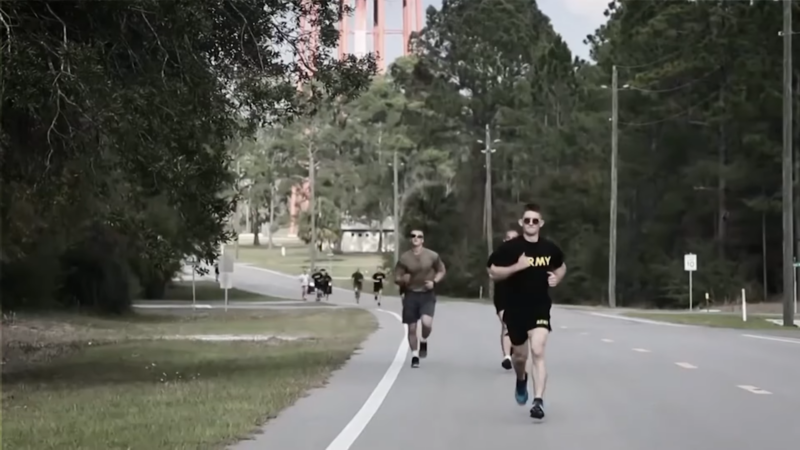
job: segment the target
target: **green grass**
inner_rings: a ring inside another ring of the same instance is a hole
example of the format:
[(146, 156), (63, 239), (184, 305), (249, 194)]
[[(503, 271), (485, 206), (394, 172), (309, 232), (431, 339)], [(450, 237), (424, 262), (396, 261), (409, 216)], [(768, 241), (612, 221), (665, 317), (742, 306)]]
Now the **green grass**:
[[(286, 247), (286, 255), (282, 257), (279, 245), (269, 250), (265, 244), (257, 247), (239, 245), (238, 250), (238, 262), (247, 263), (260, 267), (292, 275), (299, 275), (304, 268), (310, 267), (310, 254), (307, 246), (291, 245)], [(384, 265), (382, 253), (372, 253), (346, 254), (330, 256), (323, 252), (317, 254), (317, 267), (326, 269), (334, 279), (334, 286), (346, 289), (352, 289), (351, 275), (358, 269), (365, 275), (364, 293), (372, 293), (372, 286), (371, 277), (377, 267)], [(384, 295), (397, 295), (397, 289), (394, 283), (384, 283)], [(236, 252), (235, 245), (228, 245), (225, 252)]]
[[(195, 296), (196, 300), (201, 302), (216, 301), (223, 301), (225, 295), (224, 290), (220, 288), (217, 282), (206, 280), (195, 281)], [(192, 301), (192, 282), (190, 281), (174, 281), (167, 287), (164, 298), (160, 301), (179, 302)], [(233, 288), (228, 290), (228, 297), (229, 301), (285, 301), (286, 299), (262, 295)]]
[(762, 316), (749, 316), (747, 322), (743, 322), (740, 314), (714, 313), (683, 313), (661, 312), (630, 312), (624, 314), (625, 316), (644, 319), (691, 325), (724, 328), (768, 330), (790, 330), (800, 332), (799, 328), (788, 328), (776, 325), (768, 321)]
[[(21, 317), (4, 327), (4, 357), (12, 359), (3, 368), (3, 440), (7, 448), (26, 450), (101, 450), (122, 449), (165, 450), (218, 449), (253, 432), (257, 426), (300, 398), (310, 388), (322, 385), (332, 370), (342, 365), (376, 325), (373, 317), (363, 310), (343, 309), (326, 311), (240, 311), (229, 313), (211, 312), (186, 316), (177, 314), (136, 316), (118, 320), (71, 316)], [(222, 333), (313, 335), (312, 339), (290, 342), (275, 341), (214, 343), (179, 340), (152, 340), (159, 335)], [(25, 351), (5, 352), (8, 347)], [(39, 345), (32, 346), (33, 333)], [(62, 351), (46, 352), (60, 346)]]

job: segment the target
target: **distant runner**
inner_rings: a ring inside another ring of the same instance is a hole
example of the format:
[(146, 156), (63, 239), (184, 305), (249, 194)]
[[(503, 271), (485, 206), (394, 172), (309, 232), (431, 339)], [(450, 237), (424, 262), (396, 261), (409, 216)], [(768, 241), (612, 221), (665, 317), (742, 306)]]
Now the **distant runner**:
[(329, 297), (332, 292), (332, 277), (327, 272), (324, 268), (320, 270), (322, 275), (321, 280), (322, 282), (321, 291), (327, 302), (329, 299)]
[(522, 236), (506, 241), (496, 250), (494, 261), (489, 265), (490, 275), (494, 281), (506, 280), (508, 294), (503, 316), (513, 348), (512, 361), (517, 376), (515, 384), (515, 401), (523, 406), (529, 398), (527, 383), (526, 361), (530, 350), (533, 357), (534, 398), (530, 416), (541, 420), (545, 415), (543, 398), (547, 377), (545, 363), (545, 349), (548, 336), (552, 330), (550, 316), (552, 301), (549, 295), (549, 288), (557, 286), (566, 274), (563, 251), (554, 243), (540, 236), (540, 229), (545, 224), (539, 205), (527, 204), (520, 221), (523, 231)]
[(299, 278), (302, 290), (302, 300), (306, 301), (306, 296), (309, 290), (309, 286), (310, 278), (308, 274), (306, 269), (304, 268)]
[[(511, 351), (512, 351), (511, 343), (509, 338), (507, 328), (503, 320), (503, 314), (505, 309), (506, 299), (508, 293), (506, 287), (507, 282), (498, 280), (494, 282), (494, 303), (497, 315), (501, 325), (501, 349), (503, 353), (503, 359), (501, 363), (502, 367), (507, 370), (512, 369)], [(519, 233), (512, 229), (507, 231), (503, 242), (506, 242), (519, 236)], [(490, 273), (490, 269), (496, 258), (496, 251), (490, 255), (486, 270)]]
[[(419, 367), (420, 357), (425, 358), (429, 349), (427, 340), (431, 333), (436, 300), (435, 287), (444, 277), (446, 273), (446, 267), (437, 253), (424, 247), (424, 233), (418, 229), (414, 229), (410, 234), (412, 249), (407, 251), (400, 256), (395, 269), (395, 281), (404, 293), (402, 300), (402, 322), (408, 325), (408, 340), (412, 353), (411, 368)], [(421, 341), (417, 335), (417, 325), (420, 320), (422, 324)]]
[(363, 281), (364, 277), (359, 268), (351, 275), (353, 282), (353, 286), (356, 302), (359, 303), (360, 296), (363, 286)]
[(379, 265), (376, 270), (372, 277), (373, 281), (373, 290), (376, 302), (378, 307), (381, 307), (381, 302), (383, 287), (384, 280), (387, 278), (381, 267)]

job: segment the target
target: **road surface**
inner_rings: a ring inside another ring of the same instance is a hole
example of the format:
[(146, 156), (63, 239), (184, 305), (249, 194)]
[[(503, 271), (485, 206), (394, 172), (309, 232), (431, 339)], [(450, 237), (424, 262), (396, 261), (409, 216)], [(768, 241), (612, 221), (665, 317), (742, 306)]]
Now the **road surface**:
[[(732, 450), (799, 448), (800, 436), (800, 340), (737, 331), (666, 325), (614, 318), (589, 311), (558, 309), (553, 311), (553, 329), (548, 348), (549, 383), (545, 399), (547, 418), (539, 424), (528, 416), (529, 405), (518, 407), (513, 400), (513, 375), (500, 367), (498, 325), (491, 305), (439, 302), (428, 356), (418, 369), (410, 369), (403, 328), (393, 313), (399, 313), (399, 299), (384, 299), (384, 311), (375, 309), (370, 295), (364, 295), (361, 302), (378, 316), (381, 327), (343, 369), (335, 373), (327, 387), (315, 391), (270, 421), (259, 435), (230, 447), (234, 450), (482, 450), (493, 448), (534, 448), (538, 450)], [(237, 265), (234, 286), (272, 295), (291, 295), (299, 290), (298, 280), (261, 269)], [(332, 298), (335, 303), (353, 305), (353, 294), (338, 289)]]

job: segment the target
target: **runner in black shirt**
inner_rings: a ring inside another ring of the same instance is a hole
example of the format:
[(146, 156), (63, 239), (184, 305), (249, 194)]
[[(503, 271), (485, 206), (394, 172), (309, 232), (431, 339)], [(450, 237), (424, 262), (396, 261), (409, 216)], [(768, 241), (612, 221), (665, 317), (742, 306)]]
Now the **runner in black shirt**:
[(372, 276), (373, 282), (373, 290), (378, 307), (382, 306), (381, 305), (381, 300), (383, 287), (383, 283), (386, 278), (386, 276), (381, 267), (378, 267), (376, 271)]
[(353, 287), (356, 300), (357, 304), (359, 302), (360, 296), (363, 286), (363, 281), (364, 277), (359, 268), (351, 276), (353, 283)]
[[(494, 296), (493, 300), (496, 308), (496, 313), (501, 324), (501, 349), (503, 353), (503, 359), (501, 363), (502, 367), (507, 370), (512, 369), (511, 352), (512, 348), (508, 334), (507, 328), (503, 320), (503, 315), (505, 308), (507, 292), (506, 286), (506, 282), (498, 280), (494, 282)], [(504, 243), (519, 236), (519, 234), (515, 229), (511, 229), (506, 232)], [(487, 267), (490, 268), (495, 261), (496, 257), (496, 252), (490, 255)]]
[(526, 362), (528, 353), (527, 342), (533, 357), (534, 398), (530, 416), (539, 419), (544, 417), (543, 395), (545, 390), (546, 376), (544, 353), (547, 338), (551, 330), (550, 313), (552, 302), (549, 296), (549, 288), (557, 286), (566, 274), (563, 251), (554, 243), (538, 235), (544, 223), (538, 204), (527, 204), (520, 222), (523, 232), (521, 236), (503, 243), (495, 252), (494, 259), (489, 265), (490, 275), (494, 281), (505, 280), (507, 291), (504, 319), (513, 349), (512, 361), (517, 377), (515, 388), (515, 398), (518, 404), (526, 404), (528, 397)]

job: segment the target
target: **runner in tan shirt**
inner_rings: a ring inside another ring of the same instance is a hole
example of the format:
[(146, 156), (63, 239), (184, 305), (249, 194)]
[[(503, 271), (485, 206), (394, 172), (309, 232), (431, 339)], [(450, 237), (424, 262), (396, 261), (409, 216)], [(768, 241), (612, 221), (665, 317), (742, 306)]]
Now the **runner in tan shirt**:
[[(431, 333), (436, 301), (435, 290), (435, 285), (443, 279), (446, 273), (446, 267), (437, 253), (424, 247), (424, 233), (418, 229), (414, 229), (410, 234), (412, 248), (401, 255), (395, 269), (395, 280), (404, 294), (402, 298), (402, 322), (408, 325), (408, 340), (412, 353), (411, 366), (415, 368), (419, 366), (420, 357), (425, 358), (427, 354), (427, 339)], [(417, 338), (417, 323), (422, 322), (421, 339)]]

